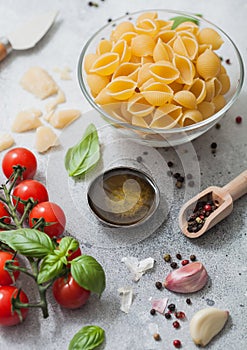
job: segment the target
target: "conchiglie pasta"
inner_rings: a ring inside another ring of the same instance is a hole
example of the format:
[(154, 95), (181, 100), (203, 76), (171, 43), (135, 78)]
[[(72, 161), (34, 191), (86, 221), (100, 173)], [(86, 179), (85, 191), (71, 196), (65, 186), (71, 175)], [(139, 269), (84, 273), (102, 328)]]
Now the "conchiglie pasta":
[(155, 80), (166, 84), (169, 84), (179, 78), (180, 74), (179, 70), (171, 63), (168, 61), (160, 61), (150, 65), (149, 69), (152, 76)]
[(97, 54), (100, 55), (111, 51), (112, 47), (112, 42), (108, 40), (104, 39), (105, 40), (101, 40), (98, 45), (96, 51)]
[(196, 109), (196, 106), (197, 104), (195, 95), (192, 92), (184, 90), (183, 91), (179, 91), (174, 95), (173, 100), (181, 106), (182, 106), (188, 109)]
[(126, 77), (117, 77), (111, 82), (106, 87), (108, 95), (109, 95), (118, 100), (126, 100), (130, 98), (133, 94), (137, 85), (136, 82)]
[(157, 40), (159, 37), (164, 43), (168, 43), (170, 44), (174, 41), (177, 36), (177, 33), (173, 30), (164, 30), (158, 33), (157, 34), (155, 38)]
[(87, 82), (91, 92), (94, 97), (96, 97), (100, 92), (100, 91), (104, 89), (109, 82), (109, 77), (97, 75), (98, 74), (88, 74), (87, 77)]
[(196, 78), (191, 85), (187, 86), (186, 89), (190, 91), (195, 95), (197, 104), (201, 103), (205, 98), (206, 96), (206, 85), (205, 81), (199, 78)]
[(188, 110), (184, 111), (183, 115), (180, 119), (179, 122), (181, 126), (188, 126), (194, 124), (203, 120), (203, 117), (200, 111), (198, 110)]
[(112, 80), (120, 76), (128, 76), (128, 78), (133, 80), (136, 81), (137, 81), (139, 69), (140, 69), (141, 64), (137, 63), (127, 62), (120, 64), (112, 76)]
[(197, 109), (199, 110), (203, 117), (203, 119), (206, 119), (213, 115), (215, 111), (215, 106), (213, 102), (210, 102), (204, 101), (199, 104), (198, 103)]
[(117, 100), (108, 94), (108, 92), (107, 87), (106, 87), (102, 89), (96, 97), (95, 100), (96, 103), (101, 105), (105, 105), (115, 103), (117, 102)]
[(157, 33), (159, 29), (158, 25), (154, 20), (147, 18), (139, 22), (135, 27), (135, 31), (139, 34), (147, 34), (151, 36), (155, 36)]
[(151, 106), (140, 93), (136, 93), (128, 100), (127, 105), (127, 111), (133, 115), (137, 116), (138, 117), (144, 117), (150, 114), (154, 110), (154, 106)]
[(154, 39), (150, 36), (146, 34), (140, 34), (133, 38), (131, 42), (131, 46), (132, 54), (135, 56), (140, 57), (145, 56), (149, 56), (153, 54), (154, 46), (155, 48), (155, 43)]
[(174, 40), (173, 44), (173, 48), (174, 52), (178, 54), (186, 57), (192, 60), (196, 57), (198, 50), (198, 44), (196, 40), (189, 37), (184, 36), (184, 37), (179, 36)]
[(119, 55), (116, 53), (105, 53), (98, 57), (91, 66), (90, 73), (94, 73), (105, 76), (110, 75), (115, 71), (119, 64)]
[(196, 23), (189, 21), (185, 21), (187, 22), (184, 22), (178, 25), (175, 30), (176, 30), (176, 32), (184, 31), (188, 31), (194, 34), (198, 34), (197, 33), (199, 30), (199, 28)]
[(230, 87), (230, 79), (228, 75), (223, 73), (224, 74), (220, 74), (218, 77), (219, 82), (220, 82), (222, 87), (220, 92), (223, 96), (224, 95), (229, 91)]
[(98, 58), (99, 57), (98, 55), (93, 53), (90, 53), (86, 55), (84, 61), (84, 69), (87, 74), (91, 73), (90, 72), (90, 70), (93, 64)]
[(172, 62), (174, 54), (172, 49), (169, 45), (165, 43), (159, 38), (155, 47), (153, 51), (153, 59), (155, 62), (159, 61), (163, 61), (163, 60)]
[(139, 69), (138, 74), (138, 78), (137, 80), (138, 86), (141, 86), (152, 77), (150, 70), (151, 63), (146, 63)]
[(157, 19), (158, 15), (156, 11), (152, 11), (154, 12), (145, 12), (139, 15), (136, 20), (136, 24), (138, 24), (143, 21), (143, 20), (148, 19), (154, 20)]
[(217, 112), (223, 108), (226, 104), (226, 101), (223, 95), (219, 95), (215, 97), (214, 97), (212, 101), (215, 107), (215, 112)]
[(140, 90), (144, 98), (153, 106), (161, 106), (167, 103), (171, 102), (173, 96), (173, 92), (171, 88), (167, 85), (163, 83), (157, 82), (151, 82), (151, 83), (146, 86), (145, 86), (144, 90)]
[(110, 39), (111, 40), (115, 42), (119, 40), (122, 35), (127, 32), (135, 32), (134, 27), (134, 26), (130, 21), (126, 21), (117, 25), (115, 29), (112, 31)]
[(220, 60), (219, 58), (212, 50), (206, 49), (198, 58), (196, 62), (196, 65), (197, 71), (201, 77), (202, 77), (206, 80), (210, 79), (214, 77), (219, 73), (221, 66)]
[(175, 54), (174, 57), (173, 62), (176, 68), (179, 70), (180, 74), (179, 79), (178, 77), (177, 82), (182, 84), (191, 85), (193, 81), (195, 73), (195, 69), (193, 63), (186, 57), (179, 55)]
[(221, 93), (222, 87), (222, 85), (220, 81), (216, 78), (213, 78), (205, 82), (206, 86), (206, 92), (205, 101), (211, 102), (213, 98), (217, 96)]
[(182, 116), (182, 107), (177, 106), (173, 104), (167, 104), (163, 106), (158, 108), (157, 108), (154, 114), (153, 120), (150, 125), (150, 127), (155, 128), (169, 129), (178, 126), (178, 122), (179, 120)]
[(126, 32), (122, 34), (119, 39), (121, 40), (121, 39), (126, 41), (129, 46), (131, 45), (131, 42), (134, 37), (138, 35), (137, 34), (136, 32)]
[(124, 62), (128, 62), (130, 60), (131, 56), (131, 48), (130, 48), (125, 40), (120, 40), (116, 42), (112, 48), (112, 52), (115, 53), (117, 53), (119, 55), (119, 59), (120, 63)]
[(216, 50), (220, 48), (224, 41), (223, 40), (217, 31), (216, 31), (212, 28), (202, 28), (197, 35), (199, 44), (206, 44), (211, 45), (213, 50)]

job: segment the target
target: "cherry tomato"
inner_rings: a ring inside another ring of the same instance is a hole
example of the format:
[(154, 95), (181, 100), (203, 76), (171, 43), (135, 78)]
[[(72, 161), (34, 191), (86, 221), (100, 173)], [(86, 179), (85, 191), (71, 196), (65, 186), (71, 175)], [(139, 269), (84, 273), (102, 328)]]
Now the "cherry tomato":
[[(25, 180), (21, 182), (14, 188), (13, 195), (13, 204), (16, 205), (17, 201), (16, 197), (18, 197), (22, 200), (28, 200), (29, 198), (33, 198), (33, 200), (38, 202), (39, 203), (48, 201), (49, 197), (48, 198), (48, 193), (44, 185), (38, 181), (34, 180)], [(25, 206), (21, 203), (19, 202), (16, 207), (18, 212), (21, 214), (23, 214)]]
[[(11, 221), (10, 215), (7, 210), (6, 206), (1, 202), (0, 203), (0, 218), (1, 222), (3, 222), (5, 224), (9, 224)], [(2, 230), (1, 228), (0, 231)], [(3, 218), (5, 219), (2, 219)]]
[(61, 277), (56, 280), (53, 285), (53, 293), (54, 297), (58, 304), (59, 304), (65, 308), (74, 309), (78, 308), (85, 304), (89, 298), (91, 293), (90, 291), (85, 289), (78, 284), (73, 278), (71, 274), (70, 273), (68, 277)]
[(60, 206), (52, 202), (47, 201), (38, 204), (32, 209), (29, 215), (29, 226), (32, 228), (35, 224), (35, 223), (38, 219), (42, 218), (44, 219), (46, 223), (51, 223), (51, 225), (47, 226), (44, 227), (44, 232), (50, 236), (51, 238), (54, 237), (59, 237), (64, 231), (64, 230), (66, 223), (66, 218), (64, 213)]
[[(0, 286), (0, 325), (5, 326), (11, 326), (16, 325), (22, 322), (26, 317), (28, 312), (28, 308), (22, 308), (20, 309), (21, 315), (19, 315), (15, 310), (13, 313), (12, 304), (12, 299), (16, 298), (19, 289), (13, 286)], [(24, 303), (28, 303), (28, 299), (26, 295), (22, 290), (20, 293), (20, 301)]]
[(7, 152), (4, 156), (2, 162), (2, 168), (3, 172), (8, 179), (13, 172), (13, 166), (18, 165), (25, 167), (27, 169), (23, 172), (22, 177), (24, 179), (28, 179), (33, 178), (36, 172), (37, 168), (37, 161), (35, 156), (32, 152), (25, 148), (20, 147), (18, 148), (14, 148)]
[[(76, 250), (73, 252), (71, 252), (69, 251), (70, 254), (67, 258), (68, 261), (71, 261), (77, 257), (82, 255), (82, 253), (80, 247), (78, 247), (77, 250)], [(57, 243), (59, 244), (62, 238), (58, 238), (60, 239), (57, 239)]]
[(14, 260), (14, 263), (12, 263), (16, 266), (19, 266), (19, 263), (17, 259), (13, 259), (13, 254), (9, 252), (0, 251), (0, 285), (9, 285), (13, 284), (16, 279), (18, 278), (20, 272), (18, 271), (14, 271), (13, 273), (14, 281), (13, 281), (11, 276), (9, 272), (3, 268), (5, 268), (5, 262), (9, 260)]

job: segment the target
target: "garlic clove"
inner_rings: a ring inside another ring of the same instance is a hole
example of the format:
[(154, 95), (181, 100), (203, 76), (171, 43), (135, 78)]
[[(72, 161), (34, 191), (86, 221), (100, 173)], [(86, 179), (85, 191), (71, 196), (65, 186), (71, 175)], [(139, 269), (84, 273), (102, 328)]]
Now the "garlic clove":
[(217, 335), (223, 328), (229, 316), (229, 312), (215, 308), (205, 308), (195, 313), (191, 320), (190, 325), (190, 333), (193, 340), (196, 345), (205, 346), (211, 341), (213, 337)]
[(181, 293), (190, 293), (195, 292), (203, 288), (206, 284), (208, 280), (208, 276), (207, 272), (205, 268), (201, 262), (192, 262), (180, 268), (169, 273), (164, 282), (164, 286), (171, 291)]

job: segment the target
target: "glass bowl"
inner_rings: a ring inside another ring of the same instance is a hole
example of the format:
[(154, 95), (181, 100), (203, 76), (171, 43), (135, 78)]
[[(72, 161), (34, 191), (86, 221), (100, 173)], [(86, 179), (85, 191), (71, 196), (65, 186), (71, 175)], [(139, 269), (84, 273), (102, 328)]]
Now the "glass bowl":
[[(87, 41), (80, 54), (78, 65), (78, 77), (81, 90), (86, 99), (105, 121), (109, 123), (125, 136), (128, 138), (143, 144), (155, 147), (166, 147), (179, 145), (190, 141), (198, 137), (207, 131), (219, 121), (236, 100), (242, 88), (244, 76), (244, 70), (242, 58), (236, 46), (229, 36), (217, 26), (203, 18), (198, 16), (183, 12), (170, 10), (158, 10), (140, 11), (123, 16), (111, 22), (100, 29)], [(224, 95), (226, 102), (225, 106), (208, 118), (190, 125), (180, 127), (177, 123), (175, 127), (169, 129), (159, 128), (153, 128), (148, 125), (142, 126), (133, 125), (128, 119), (119, 117), (119, 113), (116, 115), (116, 110), (126, 109), (127, 102), (119, 101), (102, 106), (96, 103), (92, 95), (87, 82), (87, 75), (84, 68), (84, 61), (86, 56), (90, 53), (95, 53), (99, 42), (103, 39), (109, 39), (112, 32), (117, 25), (125, 21), (129, 21), (135, 23), (136, 19), (144, 12), (157, 12), (159, 19), (167, 20), (179, 16), (184, 16), (194, 21), (198, 21), (200, 29), (205, 27), (215, 29), (220, 35), (224, 42), (220, 48), (215, 53), (220, 57), (230, 79), (230, 90)]]

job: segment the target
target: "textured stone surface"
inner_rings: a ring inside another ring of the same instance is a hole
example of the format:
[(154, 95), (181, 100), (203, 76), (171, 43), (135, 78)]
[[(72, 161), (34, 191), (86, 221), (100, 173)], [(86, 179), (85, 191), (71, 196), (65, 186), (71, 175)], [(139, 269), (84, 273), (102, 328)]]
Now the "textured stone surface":
[[(23, 73), (32, 65), (39, 65), (49, 71), (67, 96), (66, 108), (79, 108), (84, 114), (77, 124), (73, 124), (60, 135), (63, 146), (45, 155), (38, 155), (39, 167), (37, 178), (47, 183), (51, 199), (64, 207), (68, 218), (67, 232), (80, 240), (83, 252), (94, 256), (105, 268), (107, 279), (107, 287), (100, 300), (94, 295), (83, 309), (74, 311), (62, 310), (54, 301), (49, 291), (50, 317), (43, 321), (40, 311), (32, 310), (24, 323), (18, 327), (0, 328), (0, 349), (37, 350), (67, 349), (70, 339), (83, 325), (94, 324), (102, 326), (106, 332), (106, 341), (102, 349), (111, 350), (173, 349), (172, 339), (180, 339), (183, 345), (182, 349), (191, 350), (196, 349), (189, 335), (189, 320), (195, 311), (208, 306), (228, 309), (231, 315), (225, 329), (206, 348), (217, 350), (246, 350), (247, 267), (246, 263), (247, 233), (247, 195), (235, 203), (233, 212), (228, 218), (197, 240), (189, 240), (180, 233), (177, 222), (178, 212), (183, 202), (200, 190), (212, 185), (222, 186), (247, 168), (246, 109), (246, 83), (239, 99), (223, 118), (220, 130), (214, 128), (191, 144), (182, 146), (175, 150), (161, 150), (147, 149), (121, 141), (115, 131), (101, 125), (100, 133), (104, 154), (104, 163), (100, 163), (90, 176), (94, 175), (108, 164), (126, 164), (142, 168), (152, 174), (161, 188), (162, 197), (167, 199), (164, 209), (165, 222), (155, 231), (158, 221), (151, 227), (145, 227), (131, 235), (104, 229), (92, 217), (85, 205), (86, 182), (82, 184), (67, 179), (63, 166), (63, 156), (67, 146), (71, 145), (90, 121), (98, 118), (82, 96), (77, 81), (77, 61), (83, 45), (91, 34), (110, 19), (138, 9), (167, 7), (201, 14), (227, 32), (239, 48), (241, 53), (246, 57), (246, 26), (247, 6), (243, 0), (220, 0), (216, 1), (177, 0), (167, 3), (157, 0), (147, 1), (139, 0), (131, 1), (97, 0), (99, 8), (89, 7), (86, 0), (67, 0), (42, 1), (14, 0), (8, 1), (0, 0), (0, 21), (1, 35), (10, 32), (26, 18), (51, 8), (60, 10), (58, 20), (47, 35), (36, 48), (25, 52), (13, 52), (0, 66), (0, 99), (1, 103), (0, 118), (0, 131), (8, 132), (16, 113), (23, 109), (33, 107), (44, 109), (46, 102), (39, 101), (20, 87), (18, 83)], [(179, 251), (184, 259), (193, 254), (204, 263), (210, 276), (209, 284), (200, 292), (190, 295), (192, 306), (185, 303), (186, 296), (157, 290), (154, 285), (157, 280), (163, 280), (170, 270), (169, 264), (165, 263), (162, 258), (164, 253), (169, 253), (174, 257)], [(181, 322), (181, 327), (178, 331), (172, 327), (172, 322), (159, 315), (152, 317), (149, 313), (151, 304), (149, 298), (166, 297), (186, 313), (187, 319)], [(128, 255), (135, 256), (140, 260), (150, 256), (156, 260), (155, 268), (142, 277), (138, 283), (131, 282), (131, 277), (121, 258)], [(172, 179), (167, 176), (167, 161), (174, 161), (173, 171), (183, 172), (186, 167), (188, 154), (193, 161), (195, 187), (191, 188), (186, 184), (180, 191), (175, 187)], [(117, 289), (126, 285), (133, 286), (135, 297), (129, 314), (121, 313)], [(17, 145), (33, 148), (34, 132), (14, 135)], [(55, 66), (61, 67), (68, 66), (72, 69), (72, 81), (60, 80), (58, 74), (52, 71)], [(35, 291), (27, 278), (20, 278), (20, 283), (31, 299), (35, 297)], [(162, 340), (155, 343), (150, 330), (158, 327)], [(218, 147), (215, 155), (211, 154), (210, 145), (217, 141)], [(237, 125), (234, 119), (238, 115), (243, 115), (243, 124)], [(140, 155), (144, 159), (141, 164), (135, 159)]]

